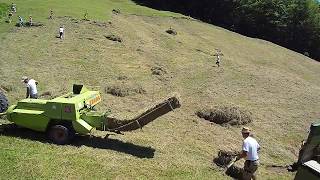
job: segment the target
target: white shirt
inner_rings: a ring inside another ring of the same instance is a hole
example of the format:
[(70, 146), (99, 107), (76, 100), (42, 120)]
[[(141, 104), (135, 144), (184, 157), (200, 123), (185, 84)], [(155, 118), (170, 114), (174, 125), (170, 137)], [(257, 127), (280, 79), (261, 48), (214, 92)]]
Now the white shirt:
[(31, 96), (32, 95), (38, 94), (37, 93), (36, 81), (34, 79), (30, 79), (27, 84), (27, 88), (29, 88)]
[(258, 154), (258, 150), (260, 147), (260, 146), (256, 140), (250, 136), (248, 136), (243, 142), (242, 150), (247, 152), (247, 160), (254, 161), (259, 159)]
[(64, 28), (59, 28), (59, 32), (63, 32), (62, 33), (64, 32)]

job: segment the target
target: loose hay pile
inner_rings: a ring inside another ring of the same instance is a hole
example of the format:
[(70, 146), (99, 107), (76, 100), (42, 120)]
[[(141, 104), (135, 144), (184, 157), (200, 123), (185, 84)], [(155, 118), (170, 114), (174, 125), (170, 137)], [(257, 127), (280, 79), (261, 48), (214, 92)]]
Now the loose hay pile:
[(220, 150), (218, 153), (218, 157), (215, 157), (213, 160), (213, 161), (216, 165), (220, 167), (225, 167), (223, 168), (227, 167), (227, 166), (233, 159), (235, 157), (240, 153), (238, 152), (232, 151), (228, 151)]
[(177, 35), (177, 31), (171, 28), (165, 31), (168, 32), (166, 33), (173, 35)]
[[(226, 168), (229, 163), (239, 154), (239, 152), (233, 151), (228, 151), (220, 150), (218, 153), (218, 157), (216, 157), (213, 159), (213, 163), (214, 163), (218, 166), (224, 168)], [(238, 179), (241, 179), (243, 171), (243, 169), (233, 165), (226, 170), (226, 174), (231, 177)]]
[(144, 94), (147, 92), (139, 85), (121, 84), (120, 82), (120, 84), (112, 85), (108, 85), (105, 89), (106, 93), (116, 96), (121, 97), (123, 97), (136, 94)]
[(164, 68), (159, 66), (156, 66), (151, 68), (152, 75), (163, 75), (167, 73), (165, 69)]
[(116, 35), (110, 34), (112, 35), (105, 35), (106, 38), (112, 41), (118, 42), (122, 42), (122, 38)]
[(243, 169), (239, 167), (235, 166), (231, 166), (231, 167), (227, 169), (226, 174), (231, 177), (236, 179), (241, 180), (243, 176)]
[(212, 109), (206, 109), (197, 111), (196, 114), (199, 117), (214, 123), (222, 125), (233, 125), (231, 126), (238, 125), (243, 125), (252, 122), (252, 120), (251, 113), (247, 111), (241, 109), (237, 107), (218, 106)]

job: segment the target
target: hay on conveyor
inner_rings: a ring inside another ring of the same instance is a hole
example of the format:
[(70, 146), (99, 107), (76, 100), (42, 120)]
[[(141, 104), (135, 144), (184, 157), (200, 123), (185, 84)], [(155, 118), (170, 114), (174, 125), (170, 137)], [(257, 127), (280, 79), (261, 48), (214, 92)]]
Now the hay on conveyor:
[(206, 109), (197, 111), (196, 114), (199, 117), (214, 123), (222, 125), (233, 125), (231, 126), (238, 125), (244, 125), (249, 123), (253, 121), (252, 120), (251, 113), (247, 111), (241, 109), (237, 107), (219, 106), (212, 109)]
[(116, 131), (114, 132), (121, 131), (131, 131), (142, 128), (142, 127), (151, 122), (157, 118), (181, 106), (180, 104), (179, 97), (177, 96), (173, 96), (169, 98), (168, 98), (161, 102), (149, 108), (143, 113), (139, 115), (132, 119), (126, 120), (122, 120), (115, 118), (106, 117), (107, 126), (109, 131)]

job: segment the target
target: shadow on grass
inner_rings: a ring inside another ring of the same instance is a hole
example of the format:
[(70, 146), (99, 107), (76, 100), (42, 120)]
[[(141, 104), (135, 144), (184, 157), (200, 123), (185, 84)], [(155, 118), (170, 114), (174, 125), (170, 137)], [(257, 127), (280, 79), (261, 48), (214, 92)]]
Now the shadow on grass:
[[(123, 153), (128, 154), (140, 158), (153, 158), (154, 156), (155, 149), (148, 147), (141, 146), (115, 139), (106, 139), (98, 137), (86, 135), (84, 136), (76, 136), (70, 145), (75, 147), (86, 146), (95, 148), (112, 150)], [(50, 140), (48, 140), (45, 133), (38, 132), (34, 131), (24, 128), (20, 128), (13, 124), (4, 124), (0, 126), (0, 135), (8, 136), (13, 137), (18, 137), (22, 139), (27, 139), (41, 142), (46, 143), (50, 143)]]

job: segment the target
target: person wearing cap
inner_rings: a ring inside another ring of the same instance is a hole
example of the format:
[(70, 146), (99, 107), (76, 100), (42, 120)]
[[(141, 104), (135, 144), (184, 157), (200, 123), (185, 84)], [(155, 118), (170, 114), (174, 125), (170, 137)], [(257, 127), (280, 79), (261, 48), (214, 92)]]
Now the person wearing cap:
[(245, 158), (246, 160), (244, 164), (243, 180), (249, 180), (253, 179), (254, 180), (256, 179), (256, 175), (255, 172), (257, 171), (259, 164), (259, 160), (258, 153), (260, 149), (260, 145), (258, 143), (250, 134), (251, 133), (249, 128), (244, 126), (241, 132), (244, 139), (241, 153), (236, 157), (236, 161), (240, 160), (241, 158)]
[(30, 98), (29, 97), (33, 99), (37, 99), (38, 97), (37, 86), (38, 82), (33, 79), (29, 79), (28, 77), (24, 76), (22, 78), (22, 83), (23, 81), (26, 85), (27, 89), (26, 96), (26, 98)]

